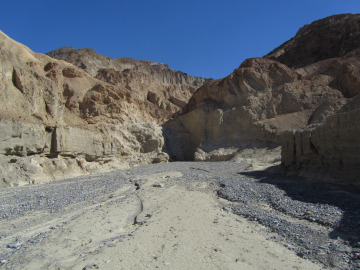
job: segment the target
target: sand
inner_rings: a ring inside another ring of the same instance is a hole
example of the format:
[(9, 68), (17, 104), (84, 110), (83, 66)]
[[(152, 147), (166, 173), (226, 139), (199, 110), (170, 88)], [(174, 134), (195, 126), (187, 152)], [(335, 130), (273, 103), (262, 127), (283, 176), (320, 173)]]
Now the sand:
[[(89, 201), (71, 205), (68, 210), (53, 216), (39, 211), (14, 220), (1, 222), (1, 229), (23, 224), (25, 218), (30, 224), (13, 234), (0, 240), (1, 246), (11, 243), (20, 243), (21, 247), (13, 253), (9, 263), (17, 269), (321, 269), (320, 265), (301, 258), (282, 244), (273, 241), (271, 235), (260, 225), (233, 214), (227, 206), (230, 202), (217, 198), (212, 182), (191, 182), (186, 184), (168, 185), (169, 181), (183, 177), (181, 171), (169, 171), (148, 175), (143, 181), (140, 190), (131, 182), (115, 192), (96, 201)], [(24, 243), (25, 239), (35, 239), (34, 244), (28, 242)]]

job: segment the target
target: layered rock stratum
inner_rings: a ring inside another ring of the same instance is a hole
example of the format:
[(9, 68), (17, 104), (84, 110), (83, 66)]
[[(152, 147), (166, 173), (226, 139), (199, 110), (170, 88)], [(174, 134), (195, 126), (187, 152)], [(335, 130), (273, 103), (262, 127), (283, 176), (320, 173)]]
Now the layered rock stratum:
[(359, 178), (360, 150), (360, 109), (359, 94), (357, 96), (348, 100), (335, 103), (325, 104), (316, 111), (313, 115), (317, 115), (319, 110), (326, 113), (326, 118), (321, 114), (322, 122), (315, 121), (303, 129), (291, 130), (284, 133), (282, 140), (282, 163), (285, 169), (290, 172), (296, 172), (302, 175), (314, 179), (343, 184), (360, 184)]
[(108, 57), (104, 57), (89, 49), (79, 50), (64, 48), (49, 53), (59, 55), (78, 55), (82, 60), (82, 65), (87, 65), (87, 69), (80, 68), (68, 62), (55, 59), (43, 54), (35, 53), (25, 46), (13, 40), (1, 32), (0, 36), (1, 50), (0, 56), (1, 68), (0, 78), (1, 82), (0, 91), (0, 148), (1, 186), (10, 186), (45, 182), (51, 180), (84, 173), (106, 171), (127, 166), (131, 164), (138, 164), (168, 161), (168, 155), (163, 152), (164, 140), (161, 127), (157, 125), (166, 120), (186, 103), (195, 89), (203, 83), (206, 79), (193, 77), (181, 72), (172, 70), (164, 64), (128, 59), (115, 60)]
[(300, 29), (294, 38), (279, 47), (263, 58), (246, 59), (233, 73), (224, 78), (206, 83), (196, 91), (178, 116), (166, 123), (169, 155), (176, 160), (225, 160), (233, 158), (246, 148), (274, 148), (282, 144), (282, 163), (287, 169), (294, 168), (312, 167), (316, 170), (331, 167), (339, 172), (352, 171), (353, 180), (359, 177), (357, 167), (360, 163), (358, 152), (359, 125), (358, 117), (359, 109), (358, 96), (360, 92), (360, 15), (345, 14), (334, 16), (317, 21)]

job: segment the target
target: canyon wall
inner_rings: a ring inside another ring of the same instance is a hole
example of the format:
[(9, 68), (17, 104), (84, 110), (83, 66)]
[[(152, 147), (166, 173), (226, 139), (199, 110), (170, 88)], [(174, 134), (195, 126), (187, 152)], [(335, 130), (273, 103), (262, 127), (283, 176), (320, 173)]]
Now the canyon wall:
[[(124, 89), (131, 99), (133, 103), (137, 103), (145, 113), (141, 117), (149, 116), (144, 120), (160, 124), (169, 119), (175, 113), (185, 106), (188, 101), (197, 88), (198, 88), (208, 80), (203, 78), (191, 76), (185, 73), (171, 69), (166, 64), (141, 60), (136, 60), (129, 58), (121, 58), (113, 59), (99, 54), (92, 49), (75, 49), (71, 47), (64, 47), (47, 53), (51, 57), (71, 63), (84, 70), (93, 77), (109, 84), (113, 87)], [(122, 104), (115, 104), (114, 107), (118, 107)]]
[(335, 110), (331, 110), (332, 113), (325, 118), (322, 122), (310, 125), (303, 129), (295, 130), (286, 132), (282, 139), (282, 166), (290, 173), (296, 172), (302, 175), (317, 179), (323, 181), (344, 184), (360, 185), (360, 172), (359, 168), (360, 162), (360, 96), (357, 96), (342, 104), (337, 104)]
[(13, 186), (31, 183), (39, 183), (75, 175), (113, 170), (131, 165), (168, 161), (168, 155), (163, 151), (164, 145), (163, 130), (158, 124), (169, 119), (172, 114), (184, 106), (194, 90), (203, 83), (206, 79), (193, 77), (181, 72), (172, 70), (164, 64), (128, 59), (115, 60), (98, 54), (94, 51), (87, 49), (78, 51), (88, 60), (81, 62), (87, 64), (88, 69), (75, 66), (71, 63), (34, 52), (0, 32), (0, 150), (1, 186)]
[[(329, 17), (315, 22), (302, 28), (293, 39), (287, 42), (263, 58), (254, 58), (245, 60), (233, 73), (223, 79), (207, 82), (194, 93), (189, 102), (176, 117), (163, 125), (166, 129), (167, 143), (167, 148), (171, 157), (176, 160), (200, 160), (211, 160), (210, 155), (218, 150), (228, 153), (227, 149), (231, 149), (232, 154), (225, 154), (223, 159), (231, 159), (240, 151), (250, 148), (268, 147), (272, 148), (281, 144), (283, 134), (290, 130), (303, 129), (321, 115), (326, 118), (326, 113), (319, 113), (326, 104), (334, 104), (343, 102), (359, 94), (360, 90), (359, 78), (360, 70), (359, 51), (360, 43), (358, 39), (360, 32), (359, 26), (360, 16), (348, 14)], [(304, 42), (312, 48), (304, 51), (303, 46)], [(294, 57), (308, 52), (308, 56)], [(322, 37), (321, 41), (315, 38), (318, 34)]]
[(333, 168), (335, 174), (347, 173), (352, 182), (356, 182), (357, 172), (356, 168), (360, 163), (358, 152), (360, 73), (360, 15), (344, 14), (329, 17), (315, 22), (300, 29), (296, 36), (264, 57), (247, 59), (230, 75), (222, 79), (212, 80), (190, 76), (182, 72), (170, 69), (166, 64), (127, 58), (114, 59), (101, 55), (90, 49), (76, 49), (66, 46), (45, 55), (34, 52), (0, 32), (0, 186), (13, 186), (31, 183), (39, 183), (80, 174), (113, 170), (132, 165), (172, 160), (220, 161), (252, 155), (250, 151), (267, 154), (262, 149), (282, 149), (282, 165), (289, 172), (329, 171)]

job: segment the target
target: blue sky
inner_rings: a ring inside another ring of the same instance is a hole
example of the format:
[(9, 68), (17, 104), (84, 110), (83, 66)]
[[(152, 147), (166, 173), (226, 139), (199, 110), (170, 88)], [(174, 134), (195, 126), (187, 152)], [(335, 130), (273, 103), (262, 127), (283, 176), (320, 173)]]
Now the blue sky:
[(285, 0), (210, 0), (206, 1), (200, 0), (121, 0), (117, 1), (101, 0), (0, 0), (0, 29), (12, 38), (36, 52), (44, 53), (62, 46), (72, 46), (76, 48), (92, 48), (101, 54), (115, 58), (128, 57), (166, 63), (172, 68), (197, 76), (220, 78), (228, 75), (248, 57), (263, 56), (295, 35), (300, 27), (311, 22), (334, 14), (347, 13), (360, 13), (360, 0), (305, 0), (299, 1)]

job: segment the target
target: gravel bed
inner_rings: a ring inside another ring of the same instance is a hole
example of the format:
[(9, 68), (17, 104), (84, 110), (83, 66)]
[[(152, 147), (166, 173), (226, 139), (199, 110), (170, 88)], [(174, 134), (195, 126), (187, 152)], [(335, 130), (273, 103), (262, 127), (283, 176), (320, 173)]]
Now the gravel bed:
[(122, 170), (110, 173), (93, 176), (81, 177), (62, 180), (47, 184), (0, 190), (0, 219), (13, 219), (22, 216), (27, 212), (32, 211), (46, 211), (50, 213), (55, 213), (59, 212), (70, 205), (86, 201), (93, 201), (94, 199), (106, 194), (110, 193), (122, 187), (126, 182), (126, 178)]
[[(180, 171), (184, 176), (168, 180), (164, 186), (176, 184), (194, 186), (190, 183), (205, 181), (210, 182), (213, 189), (221, 197), (232, 202), (231, 207), (232, 212), (249, 220), (264, 225), (269, 236), (269, 240), (277, 241), (295, 252), (301, 257), (322, 263), (325, 268), (344, 269), (360, 269), (360, 192), (334, 185), (308, 181), (301, 178), (288, 177), (267, 171), (259, 172), (245, 170), (249, 166), (245, 163), (228, 161), (212, 163), (208, 162), (182, 162), (137, 166), (130, 169), (92, 176), (86, 176), (58, 181), (48, 184), (5, 189), (0, 190), (0, 219), (8, 222), (38, 211), (45, 211), (49, 216), (58, 214), (80, 203), (94, 203), (111, 198), (111, 194), (126, 186), (133, 186), (135, 190), (141, 187), (149, 175), (174, 171)], [(0, 261), (7, 257), (9, 252), (16, 252), (16, 247), (0, 247)], [(9, 230), (0, 233), (0, 238), (16, 233)], [(33, 238), (28, 244), (39, 239)]]
[(276, 239), (295, 251), (299, 256), (320, 262), (327, 267), (333, 267), (337, 269), (360, 269), (360, 194), (356, 190), (334, 185), (309, 181), (299, 177), (290, 177), (264, 171), (262, 172), (240, 172), (238, 177), (230, 178), (222, 177), (219, 181), (221, 187), (218, 192), (219, 196), (233, 202), (233, 212), (250, 220), (258, 222), (266, 226), (270, 232), (276, 233)]

